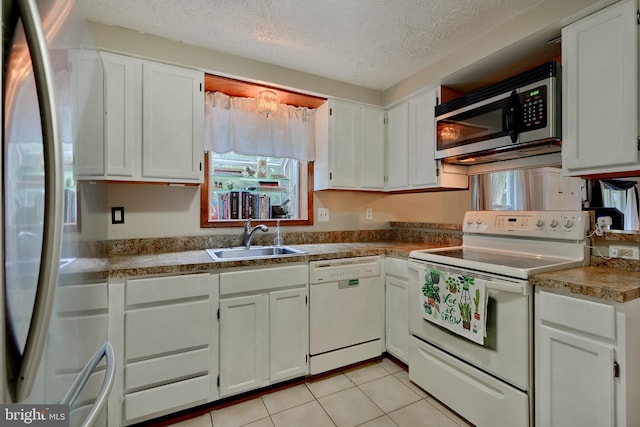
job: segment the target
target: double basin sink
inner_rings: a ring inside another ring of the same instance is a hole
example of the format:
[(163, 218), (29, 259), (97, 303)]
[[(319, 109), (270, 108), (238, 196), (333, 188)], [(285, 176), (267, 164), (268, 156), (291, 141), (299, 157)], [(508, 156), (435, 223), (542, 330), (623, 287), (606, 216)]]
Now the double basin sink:
[(287, 246), (252, 246), (249, 248), (241, 247), (206, 249), (207, 252), (214, 261), (223, 261), (246, 260), (258, 259), (277, 258), (289, 255), (305, 254), (304, 252)]

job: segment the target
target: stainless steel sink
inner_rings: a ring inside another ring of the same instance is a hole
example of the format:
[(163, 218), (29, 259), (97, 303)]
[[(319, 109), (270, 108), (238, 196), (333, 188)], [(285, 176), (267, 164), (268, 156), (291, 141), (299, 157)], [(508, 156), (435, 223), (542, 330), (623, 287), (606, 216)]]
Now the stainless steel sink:
[(289, 255), (304, 254), (304, 252), (287, 246), (253, 246), (248, 249), (243, 247), (224, 248), (216, 249), (206, 249), (207, 252), (214, 261), (224, 261), (235, 260), (252, 259), (275, 258)]

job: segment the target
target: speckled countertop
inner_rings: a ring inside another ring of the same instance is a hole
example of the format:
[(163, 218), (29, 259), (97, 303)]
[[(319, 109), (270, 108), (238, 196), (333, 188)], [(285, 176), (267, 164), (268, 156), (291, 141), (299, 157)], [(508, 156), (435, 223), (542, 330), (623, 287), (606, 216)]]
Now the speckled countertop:
[(535, 286), (546, 288), (564, 290), (576, 294), (593, 297), (607, 301), (624, 303), (640, 297), (640, 272), (630, 271), (607, 267), (593, 266), (589, 266), (553, 272), (537, 274), (530, 278), (530, 283)]
[[(297, 236), (301, 244), (287, 244), (292, 247), (304, 251), (304, 255), (289, 255), (273, 259), (261, 259), (238, 261), (213, 261), (204, 249), (197, 250), (179, 239), (164, 239), (148, 242), (126, 241), (118, 242), (111, 256), (78, 258), (60, 270), (62, 282), (75, 283), (102, 281), (112, 278), (123, 278), (147, 275), (176, 274), (223, 271), (230, 268), (243, 267), (255, 267), (294, 262), (302, 262), (372, 255), (407, 257), (412, 250), (459, 245), (460, 234), (450, 236), (447, 232), (460, 233), (460, 225), (412, 223), (391, 223), (394, 230), (392, 235), (383, 233), (377, 236), (383, 240), (358, 243), (330, 243), (326, 241), (357, 241), (369, 239), (376, 233), (360, 232), (350, 236), (343, 232), (317, 236), (313, 235)], [(640, 262), (592, 257), (591, 266), (534, 275), (529, 279), (533, 286), (560, 290), (613, 302), (623, 303), (640, 297)], [(640, 233), (633, 234), (606, 233), (605, 239), (616, 241), (622, 240), (640, 244)], [(171, 244), (172, 249), (155, 253), (136, 254), (124, 252), (133, 244), (141, 246), (142, 250), (147, 250), (149, 245), (165, 249)], [(222, 243), (217, 241), (200, 242), (196, 239), (185, 239), (186, 242), (203, 247), (215, 247), (212, 243)], [(416, 238), (416, 229), (435, 229), (436, 234), (432, 233)], [(180, 249), (176, 249), (176, 240)]]
[[(571, 293), (600, 299), (605, 301), (623, 303), (640, 298), (640, 262), (638, 261), (591, 255), (590, 266), (534, 275), (530, 279), (531, 284), (538, 287), (567, 291)], [(594, 239), (591, 244), (605, 249), (604, 254), (608, 244), (622, 242), (636, 245), (640, 244), (640, 233), (634, 232), (607, 231), (603, 237)]]
[(276, 258), (235, 261), (213, 261), (205, 250), (199, 250), (140, 255), (122, 256), (117, 256), (106, 258), (78, 258), (61, 270), (61, 276), (71, 282), (103, 280), (111, 278), (120, 278), (146, 275), (209, 272), (221, 271), (229, 268), (274, 265), (295, 262), (305, 262), (341, 258), (374, 255), (383, 255), (399, 257), (407, 257), (412, 250), (442, 247), (442, 244), (389, 242), (372, 242), (368, 243), (338, 243), (286, 245), (305, 252), (300, 255), (288, 255)]

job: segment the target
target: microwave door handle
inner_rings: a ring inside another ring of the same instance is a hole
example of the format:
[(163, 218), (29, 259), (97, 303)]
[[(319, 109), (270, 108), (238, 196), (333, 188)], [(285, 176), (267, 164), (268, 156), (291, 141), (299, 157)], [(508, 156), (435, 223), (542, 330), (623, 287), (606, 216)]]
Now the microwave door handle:
[(520, 102), (520, 98), (517, 91), (513, 90), (510, 95), (508, 101), (506, 110), (504, 116), (505, 126), (512, 143), (516, 143), (518, 141), (519, 133), (519, 123), (521, 122), (522, 112), (522, 107)]

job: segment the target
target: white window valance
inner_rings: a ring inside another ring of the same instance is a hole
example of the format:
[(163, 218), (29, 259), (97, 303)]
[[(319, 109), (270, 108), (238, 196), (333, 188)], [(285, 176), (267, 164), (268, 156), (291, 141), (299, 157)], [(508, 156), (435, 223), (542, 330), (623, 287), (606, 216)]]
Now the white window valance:
[(268, 117), (257, 111), (254, 98), (230, 97), (222, 92), (206, 92), (205, 97), (205, 150), (224, 153), (232, 151), (239, 154), (283, 158), (292, 158), (304, 161), (313, 161), (315, 157), (315, 110), (302, 107), (295, 107), (281, 104), (279, 109)]

